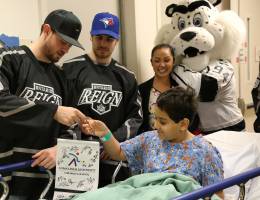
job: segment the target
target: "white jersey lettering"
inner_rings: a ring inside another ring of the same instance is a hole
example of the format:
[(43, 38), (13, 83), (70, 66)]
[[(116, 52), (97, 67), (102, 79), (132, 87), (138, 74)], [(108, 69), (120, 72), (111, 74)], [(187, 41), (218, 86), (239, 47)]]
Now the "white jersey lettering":
[(26, 99), (34, 102), (38, 100), (59, 105), (62, 105), (62, 98), (58, 95), (54, 93), (54, 89), (51, 87), (35, 83), (33, 88), (27, 87), (26, 87), (20, 95), (22, 97)]
[(87, 104), (91, 104), (91, 108), (95, 111), (101, 115), (106, 113), (110, 111), (111, 110), (111, 106), (118, 107), (122, 99), (122, 92), (112, 90), (112, 86), (111, 85), (93, 84), (92, 83), (92, 88), (85, 88), (82, 93), (79, 99), (78, 104), (79, 105)]

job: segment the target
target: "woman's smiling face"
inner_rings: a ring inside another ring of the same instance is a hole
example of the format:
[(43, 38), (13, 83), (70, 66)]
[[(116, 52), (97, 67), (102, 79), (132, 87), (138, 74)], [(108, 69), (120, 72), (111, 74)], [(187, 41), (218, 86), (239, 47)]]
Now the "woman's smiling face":
[(174, 58), (172, 54), (170, 49), (165, 47), (161, 47), (163, 48), (156, 49), (153, 54), (151, 59), (151, 63), (156, 77), (161, 77), (169, 76), (173, 68), (174, 62)]

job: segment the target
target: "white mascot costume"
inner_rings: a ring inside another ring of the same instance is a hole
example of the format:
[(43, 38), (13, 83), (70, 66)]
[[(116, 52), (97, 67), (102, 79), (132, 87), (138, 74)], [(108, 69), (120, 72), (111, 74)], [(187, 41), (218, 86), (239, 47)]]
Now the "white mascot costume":
[(233, 66), (230, 62), (231, 58), (238, 50), (245, 37), (245, 27), (243, 22), (235, 12), (231, 11), (219, 11), (214, 7), (222, 1), (219, 0), (173, 0), (173, 3), (167, 7), (165, 12), (168, 17), (171, 17), (171, 23), (163, 26), (159, 31), (156, 38), (156, 43), (168, 43), (175, 49), (176, 59), (176, 64), (172, 76), (180, 85), (184, 87), (188, 85), (194, 88), (199, 98), (198, 113), (200, 120), (200, 129), (205, 133), (210, 133), (219, 130), (231, 130), (240, 131), (245, 128), (245, 123), (242, 115), (237, 103), (236, 89)]

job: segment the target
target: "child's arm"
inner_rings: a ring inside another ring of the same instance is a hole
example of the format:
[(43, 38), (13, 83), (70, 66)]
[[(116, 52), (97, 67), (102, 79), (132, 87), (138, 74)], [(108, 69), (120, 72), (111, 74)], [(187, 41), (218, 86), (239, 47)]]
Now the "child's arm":
[(108, 128), (102, 121), (90, 119), (85, 120), (85, 123), (83, 123), (81, 128), (84, 134), (98, 136), (103, 143), (104, 148), (111, 158), (115, 160), (120, 160), (125, 161), (126, 159), (124, 152), (121, 149), (120, 144), (115, 138), (112, 133)]

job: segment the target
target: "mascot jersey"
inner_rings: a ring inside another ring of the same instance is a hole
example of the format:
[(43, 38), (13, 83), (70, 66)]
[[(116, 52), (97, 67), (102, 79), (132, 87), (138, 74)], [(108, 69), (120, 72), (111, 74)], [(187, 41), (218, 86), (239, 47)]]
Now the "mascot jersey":
[(199, 98), (198, 109), (198, 113), (200, 117), (200, 129), (203, 131), (212, 131), (221, 129), (233, 126), (243, 121), (243, 117), (240, 110), (237, 105), (235, 90), (235, 81), (233, 67), (229, 61), (225, 60), (217, 60), (212, 62), (201, 72), (197, 72), (190, 70), (186, 69), (185, 66), (180, 65), (174, 68), (174, 72), (172, 74), (172, 78), (182, 86), (191, 85), (195, 90)]

